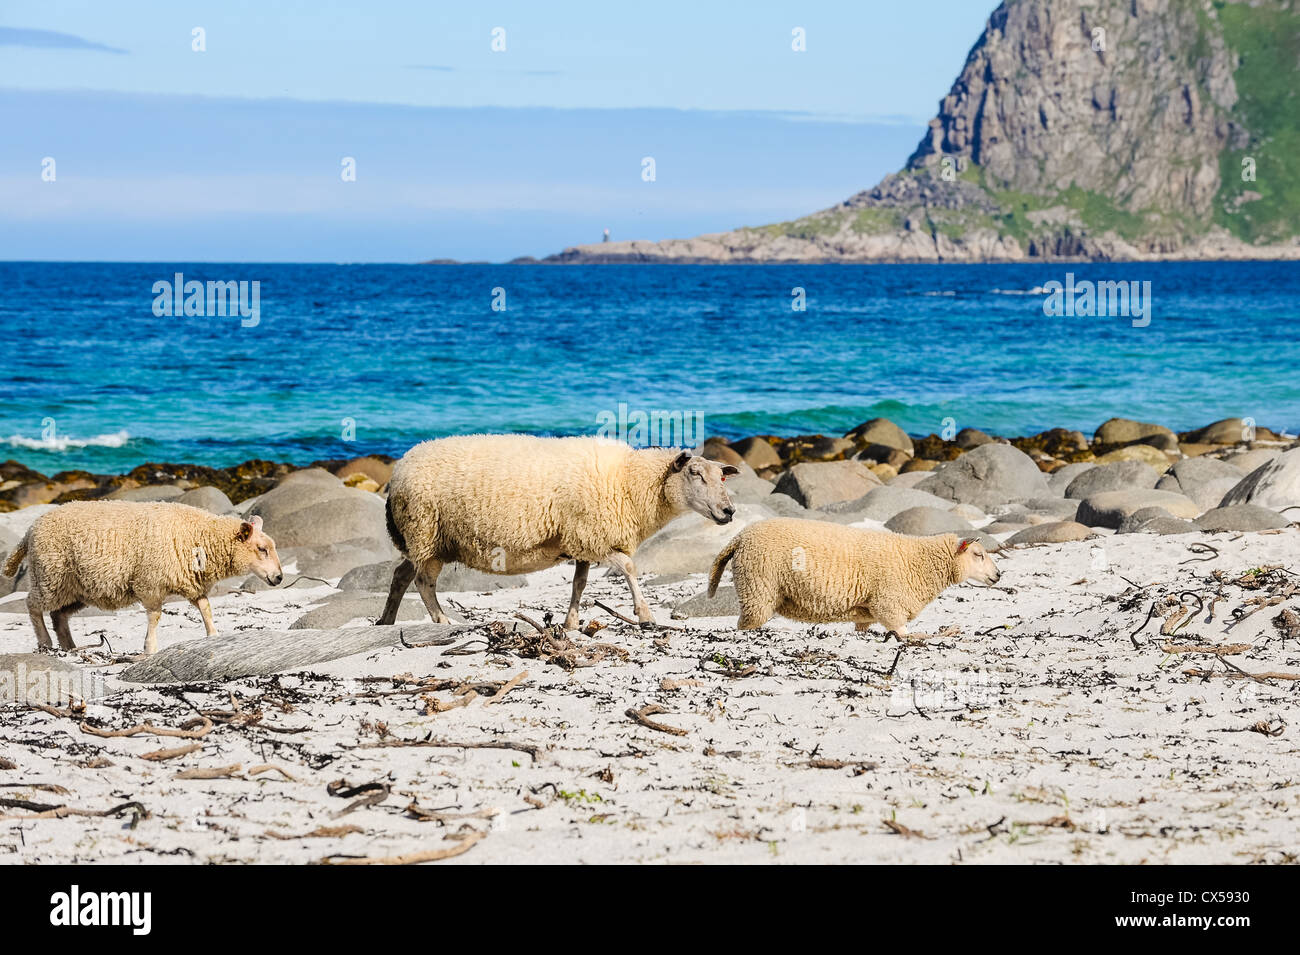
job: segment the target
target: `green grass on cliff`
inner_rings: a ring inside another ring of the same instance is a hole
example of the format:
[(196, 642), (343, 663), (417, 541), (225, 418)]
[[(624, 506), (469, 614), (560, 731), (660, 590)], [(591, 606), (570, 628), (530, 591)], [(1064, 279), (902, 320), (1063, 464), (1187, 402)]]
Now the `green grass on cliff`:
[[(1265, 242), (1300, 235), (1300, 28), (1300, 5), (1290, 0), (1265, 0), (1256, 7), (1216, 0), (1214, 4), (1223, 28), (1226, 43), (1241, 57), (1234, 78), (1239, 98), (1235, 113), (1252, 137), (1246, 149), (1225, 151), (1221, 156), (1222, 183), (1216, 205), (1216, 221), (1247, 242)], [(1248, 156), (1256, 161), (1256, 182), (1242, 181), (1242, 160)], [(1246, 192), (1255, 192), (1262, 198), (1238, 205), (1239, 198)]]

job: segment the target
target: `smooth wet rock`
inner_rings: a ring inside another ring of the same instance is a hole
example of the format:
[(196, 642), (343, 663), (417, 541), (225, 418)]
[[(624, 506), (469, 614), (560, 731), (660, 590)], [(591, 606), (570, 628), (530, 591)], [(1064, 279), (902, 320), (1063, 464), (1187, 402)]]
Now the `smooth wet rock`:
[(1253, 440), (1253, 428), (1249, 428), (1241, 418), (1229, 418), (1220, 420), (1202, 428), (1183, 433), (1183, 439), (1190, 443), (1228, 445)]
[(1130, 488), (1152, 489), (1160, 478), (1160, 472), (1143, 461), (1127, 460), (1093, 467), (1081, 473), (1071, 481), (1065, 490), (1065, 498), (1080, 500), (1099, 493)]
[(388, 647), (400, 647), (399, 634), (403, 634), (408, 643), (452, 642), (469, 627), (425, 623), (400, 626), (364, 626), (323, 630), (252, 630), (189, 641), (167, 647), (148, 659), (131, 665), (121, 675), (122, 680), (134, 683), (184, 683), (226, 680), (303, 669), (319, 664)]
[(383, 487), (391, 478), (394, 464), (371, 456), (366, 456), (351, 459), (334, 470), (334, 476), (344, 480), (352, 475), (360, 474), (373, 480), (377, 486)]
[(1080, 503), (1076, 519), (1081, 523), (1094, 527), (1119, 528), (1125, 517), (1146, 507), (1162, 507), (1174, 517), (1189, 519), (1197, 517), (1199, 513), (1197, 506), (1190, 498), (1174, 492), (1151, 489), (1130, 489), (1105, 492), (1086, 498)]
[(1017, 532), (1006, 541), (1007, 545), (1050, 543), (1060, 543), (1087, 539), (1094, 534), (1093, 529), (1074, 521), (1061, 521), (1034, 525)]
[[(439, 593), (481, 593), (523, 586), (528, 581), (525, 575), (500, 575), (479, 571), (456, 562), (444, 565), (438, 579), (437, 588)], [(400, 558), (370, 563), (353, 568), (342, 576), (337, 586), (340, 591), (376, 593), (387, 594), (391, 586), (393, 570), (400, 562)]]
[(1267, 508), (1251, 504), (1235, 504), (1210, 510), (1193, 521), (1201, 529), (1208, 532), (1234, 531), (1241, 532), (1255, 532), (1265, 530), (1285, 528), (1291, 523), (1285, 516)]
[(947, 464), (942, 470), (917, 485), (918, 489), (949, 500), (975, 505), (987, 511), (1016, 498), (1047, 496), (1049, 492), (1046, 478), (1029, 456), (1010, 445), (988, 444), (977, 447)]
[(875, 444), (884, 445), (912, 454), (914, 449), (912, 439), (900, 428), (887, 418), (874, 418), (854, 428), (844, 437), (857, 444)]
[(785, 494), (806, 508), (819, 509), (828, 505), (861, 497), (873, 488), (882, 486), (882, 482), (864, 465), (854, 460), (796, 464), (780, 476), (775, 486), (776, 493)]
[(1170, 429), (1161, 425), (1120, 418), (1111, 418), (1098, 427), (1094, 437), (1094, 443), (1101, 445), (1128, 444), (1156, 434), (1165, 434), (1176, 437)]
[(1300, 447), (1285, 452), (1259, 466), (1225, 494), (1221, 503), (1223, 507), (1239, 504), (1253, 504), (1282, 512), (1284, 508), (1300, 505)]
[(909, 508), (897, 514), (885, 523), (885, 528), (895, 533), (916, 536), (928, 536), (947, 533), (967, 534), (975, 530), (969, 522), (947, 510), (933, 507), (920, 506)]

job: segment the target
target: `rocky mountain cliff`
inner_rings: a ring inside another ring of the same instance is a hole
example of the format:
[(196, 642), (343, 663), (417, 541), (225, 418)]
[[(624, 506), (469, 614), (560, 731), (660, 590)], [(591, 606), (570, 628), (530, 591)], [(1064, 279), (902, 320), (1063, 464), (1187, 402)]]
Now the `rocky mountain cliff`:
[(906, 168), (838, 205), (790, 222), (678, 240), (616, 242), (574, 247), (546, 259), (551, 262), (991, 261), (1300, 258), (1300, 0), (1007, 0), (997, 7)]

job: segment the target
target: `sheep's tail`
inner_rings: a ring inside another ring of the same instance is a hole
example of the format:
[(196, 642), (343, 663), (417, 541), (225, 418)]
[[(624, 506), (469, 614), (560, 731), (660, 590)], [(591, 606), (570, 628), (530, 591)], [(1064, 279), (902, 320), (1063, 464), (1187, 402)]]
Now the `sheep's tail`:
[(3, 576), (8, 577), (15, 577), (19, 570), (20, 565), (26, 556), (28, 551), (28, 542), (26, 534), (18, 544), (13, 552), (8, 558), (3, 569)]
[(396, 548), (403, 554), (407, 554), (407, 542), (395, 522), (393, 510), (393, 497), (391, 487), (390, 492), (385, 504), (387, 530), (391, 540)]
[(731, 560), (737, 548), (739, 536), (730, 541), (719, 554), (712, 565), (707, 593), (709, 597), (715, 596), (718, 587), (726, 564)]

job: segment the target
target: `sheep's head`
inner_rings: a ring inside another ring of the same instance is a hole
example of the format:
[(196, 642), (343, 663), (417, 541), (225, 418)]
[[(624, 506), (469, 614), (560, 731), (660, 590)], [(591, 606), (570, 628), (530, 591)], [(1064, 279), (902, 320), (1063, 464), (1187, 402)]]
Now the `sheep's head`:
[(739, 469), (731, 465), (724, 465), (683, 450), (672, 461), (664, 486), (665, 495), (670, 504), (679, 511), (692, 510), (712, 520), (719, 525), (729, 523), (732, 519), (735, 509), (723, 485), (725, 477), (739, 473)]
[(261, 577), (272, 586), (278, 585), (284, 579), (274, 540), (262, 530), (262, 517), (255, 516), (248, 520), (242, 522), (236, 534), (235, 543), (236, 554), (234, 563), (237, 570), (250, 570)]
[(976, 538), (961, 539), (957, 545), (955, 558), (957, 563), (957, 579), (959, 583), (968, 579), (973, 579), (986, 585), (992, 585), (1000, 579), (1000, 572), (983, 546)]

